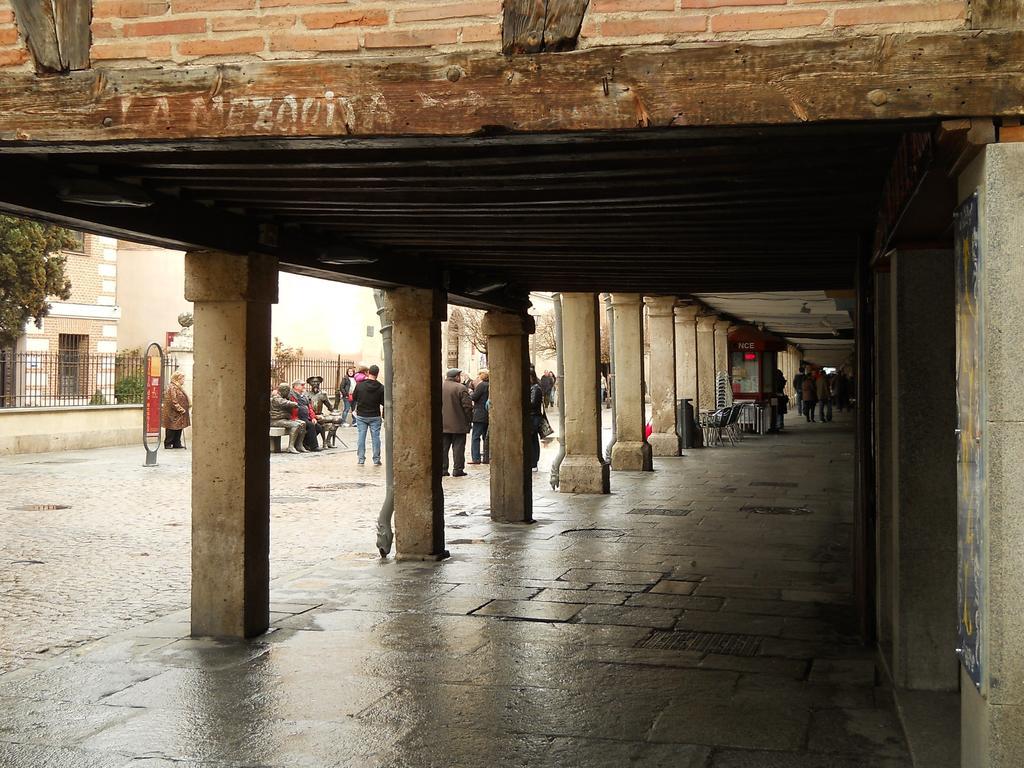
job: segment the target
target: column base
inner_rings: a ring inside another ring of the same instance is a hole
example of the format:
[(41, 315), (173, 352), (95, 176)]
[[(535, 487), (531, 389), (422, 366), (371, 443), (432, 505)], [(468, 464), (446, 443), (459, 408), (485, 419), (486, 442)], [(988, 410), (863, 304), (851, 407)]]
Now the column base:
[(618, 441), (613, 445), (611, 457), (611, 469), (617, 471), (651, 471), (653, 467), (651, 446), (647, 442), (635, 441)]
[(440, 561), (450, 557), (450, 551), (444, 550), (438, 554), (419, 554), (397, 553), (394, 558), (397, 561), (416, 561), (425, 562)]
[(675, 433), (652, 433), (648, 440), (653, 456), (662, 457), (673, 457), (680, 456), (679, 439)]
[(565, 493), (609, 494), (610, 490), (609, 466), (597, 457), (571, 456), (565, 456), (559, 468), (559, 491)]

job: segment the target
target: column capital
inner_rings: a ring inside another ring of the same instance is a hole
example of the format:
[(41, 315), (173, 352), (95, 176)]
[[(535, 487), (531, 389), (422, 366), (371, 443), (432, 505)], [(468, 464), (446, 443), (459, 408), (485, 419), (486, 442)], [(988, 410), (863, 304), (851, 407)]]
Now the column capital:
[(721, 331), (730, 332), (736, 328), (737, 326), (731, 321), (723, 319), (719, 319), (715, 322), (714, 327), (715, 331), (717, 332)]
[(249, 255), (209, 250), (187, 251), (185, 258), (185, 279), (184, 292), (186, 300), (194, 302), (229, 302), (238, 301), (278, 303), (278, 261), (276, 257), (263, 254)]
[(677, 300), (675, 296), (645, 296), (644, 301), (648, 311), (649, 316), (657, 317), (662, 316), (672, 317)]
[(535, 321), (532, 315), (506, 312), (491, 310), (484, 315), (482, 323), (482, 331), (487, 336), (518, 336), (531, 334), (535, 332)]
[(677, 323), (683, 322), (696, 323), (698, 315), (701, 309), (700, 305), (696, 304), (682, 305), (675, 307), (675, 319)]
[(446, 292), (439, 290), (408, 287), (401, 287), (385, 290), (384, 310), (391, 313), (392, 322), (442, 322), (447, 319), (446, 300)]
[(697, 317), (697, 327), (699, 331), (715, 331), (716, 323), (720, 320), (717, 315), (706, 315)]
[(612, 307), (627, 306), (639, 306), (641, 302), (641, 295), (637, 293), (609, 293), (611, 300)]

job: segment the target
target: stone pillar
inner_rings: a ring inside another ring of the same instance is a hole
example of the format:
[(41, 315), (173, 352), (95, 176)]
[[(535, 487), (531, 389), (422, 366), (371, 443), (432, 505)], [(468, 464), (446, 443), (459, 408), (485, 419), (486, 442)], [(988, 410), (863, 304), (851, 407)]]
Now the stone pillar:
[(956, 421), (954, 282), (954, 258), (950, 251), (900, 251), (891, 258), (891, 410), (893, 582), (894, 587), (892, 628), (893, 676), (897, 685), (911, 689), (956, 690), (958, 677), (956, 655), (956, 625), (950, 618), (950, 600), (956, 589), (957, 486), (955, 429)]
[(714, 332), (715, 364), (715, 371), (716, 375), (721, 372), (730, 373), (728, 346), (728, 334), (737, 327), (727, 321), (721, 320), (715, 323)]
[(676, 300), (674, 296), (664, 297), (646, 297), (650, 335), (650, 377), (649, 386), (652, 409), (652, 432), (649, 441), (654, 456), (678, 456), (680, 452), (676, 423), (677, 384), (676, 379), (676, 350), (674, 312)]
[(693, 406), (696, 410), (699, 404), (696, 319), (700, 306), (690, 305), (675, 308), (676, 376), (677, 395), (679, 399), (690, 398)]
[(697, 359), (699, 411), (710, 411), (715, 409), (716, 400), (715, 363), (715, 327), (717, 319), (717, 315), (706, 315), (698, 318), (696, 331), (697, 343)]
[(443, 291), (405, 287), (386, 290), (385, 309), (391, 313), (393, 356), (394, 519), (396, 554), (399, 559), (440, 559), (448, 555), (444, 548), (444, 503), (441, 482), (442, 465), (441, 444), (441, 323), (446, 313), (446, 297)]
[[(959, 178), (959, 199), (964, 200), (978, 190), (980, 229), (979, 319), (982, 354), (976, 377), (960, 384), (974, 384), (980, 397), (978, 420), (961, 428), (974, 426), (980, 432), (981, 504), (976, 506), (977, 516), (971, 521), (981, 534), (969, 542), (961, 533), (962, 546), (980, 549), (982, 568), (980, 612), (973, 628), (982, 642), (982, 688), (980, 692), (966, 674), (961, 674), (962, 765), (1001, 768), (1024, 765), (1024, 557), (1024, 514), (1020, 513), (1024, 490), (1024, 416), (1024, 378), (1021, 374), (1020, 356), (1024, 343), (1024, 242), (1024, 143), (989, 144)], [(966, 481), (971, 475), (969, 464), (960, 471)], [(958, 356), (970, 356), (970, 347), (959, 348)]]
[(564, 387), (565, 455), (560, 467), (559, 491), (571, 493), (609, 493), (609, 467), (602, 458), (599, 361), (600, 357), (600, 339), (598, 321), (597, 295), (592, 293), (562, 293), (562, 336), (571, 342), (563, 345), (564, 376), (560, 386)]
[(487, 338), (489, 385), (488, 395), (493, 407), (489, 410), (490, 480), (491, 518), (501, 522), (532, 522), (532, 419), (528, 409), (529, 394), (528, 371), (529, 339), (534, 330), (534, 320), (531, 316), (491, 311), (484, 316), (482, 329)]
[(612, 470), (647, 471), (653, 469), (651, 448), (645, 437), (644, 357), (643, 332), (643, 306), (639, 294), (612, 293), (611, 297), (614, 316), (615, 402), (615, 428), (616, 441), (612, 448), (611, 465)]
[(894, 395), (892, 387), (892, 365), (893, 359), (891, 329), (893, 314), (890, 298), (890, 275), (884, 271), (874, 274), (874, 315), (875, 329), (874, 352), (874, 428), (875, 458), (876, 550), (875, 576), (876, 582), (876, 629), (879, 646), (884, 658), (892, 671), (892, 632), (894, 583), (893, 578), (893, 519), (892, 402)]
[(192, 444), (192, 562), (191, 629), (192, 635), (241, 638), (259, 635), (269, 627), (269, 576), (270, 476), (268, 442), (271, 332), (271, 306), (278, 296), (278, 264), (275, 258), (196, 250), (185, 255), (185, 298), (194, 303), (194, 403), (192, 420), (205, 427), (196, 430)]

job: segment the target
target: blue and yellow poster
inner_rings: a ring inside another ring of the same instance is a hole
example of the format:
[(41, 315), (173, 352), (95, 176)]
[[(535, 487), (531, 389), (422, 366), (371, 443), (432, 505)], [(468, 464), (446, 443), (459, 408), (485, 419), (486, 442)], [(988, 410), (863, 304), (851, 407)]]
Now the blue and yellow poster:
[(983, 453), (983, 431), (985, 415), (985, 394), (982, 376), (984, 355), (980, 277), (983, 266), (979, 240), (978, 194), (974, 193), (957, 208), (955, 219), (956, 245), (957, 340), (958, 480), (958, 655), (964, 668), (979, 690), (983, 689), (984, 645), (985, 552), (984, 547), (985, 495), (985, 467)]

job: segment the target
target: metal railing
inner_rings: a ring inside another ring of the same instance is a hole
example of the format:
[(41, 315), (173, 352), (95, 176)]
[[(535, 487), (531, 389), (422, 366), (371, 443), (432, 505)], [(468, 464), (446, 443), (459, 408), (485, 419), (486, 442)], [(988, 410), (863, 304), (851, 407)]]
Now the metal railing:
[(343, 377), (347, 368), (356, 366), (354, 362), (337, 358), (332, 360), (322, 359), (310, 359), (302, 358), (297, 360), (281, 361), (271, 360), (271, 388), (282, 382), (291, 383), (298, 380), (304, 381), (313, 376), (319, 376), (323, 378), (322, 390), (333, 397), (338, 385)]
[[(142, 403), (145, 390), (145, 359), (142, 355), (90, 354), (73, 351), (16, 353), (0, 350), (0, 408), (89, 406)], [(166, 357), (165, 362), (165, 380), (177, 367), (175, 358)]]

